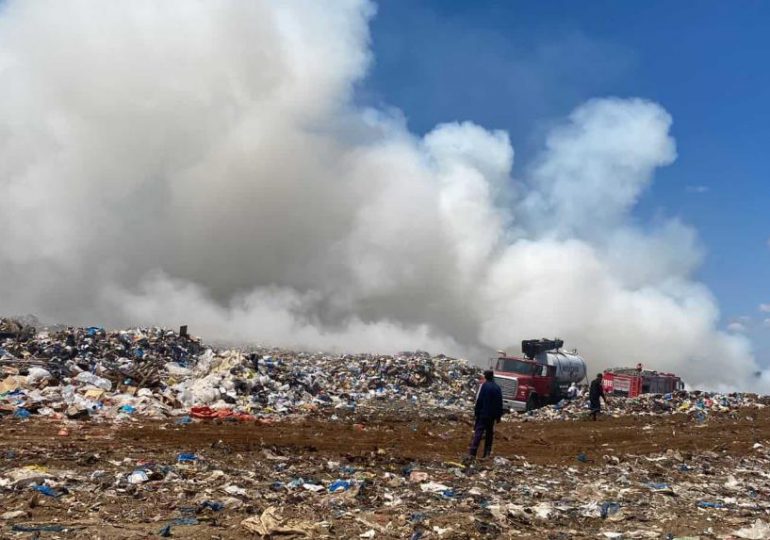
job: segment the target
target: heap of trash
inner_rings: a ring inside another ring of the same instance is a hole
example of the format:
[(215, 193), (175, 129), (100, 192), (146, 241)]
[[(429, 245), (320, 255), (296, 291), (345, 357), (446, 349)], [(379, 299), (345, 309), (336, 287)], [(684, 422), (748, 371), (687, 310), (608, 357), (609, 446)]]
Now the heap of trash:
[(634, 398), (609, 397), (609, 405), (597, 423), (588, 420), (585, 396), (521, 414), (508, 414), (498, 426), (491, 460), (464, 461), (473, 427), (472, 409), (482, 370), (459, 359), (414, 352), (391, 355), (313, 353), (261, 348), (234, 349), (209, 347), (182, 329), (141, 328), (111, 331), (99, 327), (38, 329), (17, 321), (2, 320), (0, 343), (0, 498), (0, 535), (4, 538), (54, 537), (69, 538), (408, 538), (412, 540), (476, 538), (613, 539), (770, 538), (770, 413), (766, 396), (688, 391)]
[(306, 413), (329, 410), (347, 413), (375, 401), (389, 407), (399, 404), (419, 405), (422, 410), (466, 410), (474, 397), (481, 371), (465, 361), (418, 351), (394, 355), (305, 353), (276, 349), (218, 350), (202, 345), (200, 339), (162, 328), (138, 328), (109, 332), (100, 327), (72, 328), (28, 334), (17, 330), (0, 341), (0, 414), (57, 416), (65, 415), (69, 418), (123, 418), (133, 415), (161, 418), (186, 414), (201, 418), (232, 416), (245, 419), (260, 415)]
[[(245, 420), (267, 415), (318, 414), (340, 415), (408, 407), (421, 416), (453, 414), (470, 411), (481, 376), (481, 369), (464, 360), (418, 351), (393, 355), (313, 353), (261, 348), (221, 349), (205, 346), (199, 338), (162, 328), (136, 328), (109, 332), (102, 327), (66, 328), (37, 331), (28, 324), (11, 319), (0, 320), (0, 414), (22, 416), (36, 415), (71, 418), (124, 419), (134, 416), (157, 418), (186, 415), (196, 418), (235, 418)], [(752, 394), (719, 394), (696, 391), (684, 391), (663, 395), (644, 395), (631, 399), (611, 397), (606, 413), (612, 416), (687, 414), (702, 422), (709, 414), (766, 406), (768, 399)], [(585, 396), (518, 415), (506, 415), (506, 421), (579, 420), (586, 417), (588, 404)]]
[[(770, 402), (770, 397), (747, 393), (716, 393), (697, 390), (687, 391), (683, 390), (667, 394), (643, 394), (633, 398), (628, 398), (621, 396), (608, 396), (608, 403), (603, 410), (604, 414), (614, 417), (629, 416), (655, 416), (679, 414), (686, 414), (698, 422), (703, 422), (712, 414), (732, 412), (743, 409), (757, 409), (766, 407)], [(541, 420), (549, 421), (556, 420), (580, 420), (585, 418), (589, 410), (589, 405), (584, 396), (573, 400), (563, 400), (558, 403), (528, 412), (522, 419), (526, 421)]]
[[(687, 451), (673, 439), (667, 446), (680, 447), (656, 452), (619, 452), (605, 445), (590, 446), (566, 463), (536, 463), (531, 460), (553, 451), (549, 446), (519, 449), (525, 456), (500, 448), (493, 459), (469, 465), (448, 456), (436, 459), (419, 452), (410, 457), (380, 448), (354, 450), (355, 430), (335, 449), (318, 451), (303, 445), (246, 444), (235, 436), (244, 430), (242, 425), (220, 426), (216, 433), (199, 429), (202, 425), (175, 424), (131, 430), (102, 423), (86, 424), (78, 437), (55, 434), (56, 423), (41, 419), (35, 423), (40, 438), (21, 433), (22, 421), (8, 421), (0, 447), (0, 492), (4, 505), (0, 521), (6, 539), (32, 533), (55, 532), (78, 538), (408, 538), (414, 540), (475, 538), (616, 539), (769, 538), (770, 453), (767, 439), (744, 445), (742, 429), (740, 448)], [(706, 437), (723, 445), (728, 425), (719, 424)], [(412, 437), (426, 439), (436, 427), (423, 425)], [(575, 434), (595, 427), (568, 424)], [(512, 435), (516, 426), (504, 425), (500, 435)], [(284, 418), (284, 432), (296, 425)]]

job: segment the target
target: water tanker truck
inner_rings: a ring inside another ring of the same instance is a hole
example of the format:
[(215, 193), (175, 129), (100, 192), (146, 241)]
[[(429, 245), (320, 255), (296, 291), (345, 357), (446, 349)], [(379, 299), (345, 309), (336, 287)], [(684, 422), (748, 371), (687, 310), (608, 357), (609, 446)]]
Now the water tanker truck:
[(586, 378), (587, 369), (585, 360), (575, 352), (562, 351), (563, 339), (543, 339), (522, 341), (522, 356), (509, 356), (502, 352), (492, 362), (497, 384), (501, 387), (505, 409), (521, 412), (532, 410), (547, 404), (556, 403), (565, 397), (570, 384), (580, 382)]

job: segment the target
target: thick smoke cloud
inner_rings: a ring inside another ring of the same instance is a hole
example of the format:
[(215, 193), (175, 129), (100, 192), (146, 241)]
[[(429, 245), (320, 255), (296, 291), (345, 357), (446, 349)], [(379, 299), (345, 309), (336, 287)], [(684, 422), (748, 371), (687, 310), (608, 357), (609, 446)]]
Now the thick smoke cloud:
[(420, 347), (482, 359), (488, 350), (511, 346), (524, 338), (559, 335), (589, 358), (592, 372), (609, 365), (644, 364), (680, 372), (694, 385), (747, 387), (760, 384), (747, 339), (717, 331), (718, 307), (709, 291), (691, 278), (702, 257), (693, 229), (674, 220), (639, 227), (629, 214), (659, 168), (676, 159), (670, 116), (659, 105), (638, 99), (599, 99), (583, 104), (550, 133), (534, 166), (513, 176), (514, 151), (506, 134), (469, 123), (444, 123), (422, 138), (408, 132), (398, 112), (359, 109), (351, 99), (370, 62), (368, 23), (375, 10), (369, 2), (146, 0), (14, 0), (4, 3), (0, 15), (0, 221), (0, 305), (4, 312), (33, 312), (46, 319), (82, 323), (191, 325), (195, 332), (213, 338), (309, 348), (390, 351)]

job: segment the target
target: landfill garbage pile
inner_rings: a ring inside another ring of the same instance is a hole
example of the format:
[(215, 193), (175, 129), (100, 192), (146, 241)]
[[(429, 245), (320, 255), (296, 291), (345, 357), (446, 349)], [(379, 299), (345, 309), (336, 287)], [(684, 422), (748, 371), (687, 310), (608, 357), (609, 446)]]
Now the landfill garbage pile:
[(587, 421), (585, 397), (522, 414), (506, 415), (498, 427), (492, 459), (463, 463), (473, 428), (472, 405), (481, 370), (462, 360), (416, 352), (388, 356), (305, 353), (274, 349), (216, 350), (191, 337), (155, 327), (111, 332), (98, 327), (19, 332), (26, 325), (3, 322), (9, 330), (0, 343), (0, 508), (0, 538), (121, 538), (408, 538), (412, 539), (527, 538), (563, 540), (590, 538), (770, 538), (770, 412), (766, 396), (687, 392), (614, 399), (598, 422)]
[(425, 352), (403, 353), (395, 356), (314, 354), (273, 349), (219, 350), (204, 347), (198, 339), (159, 328), (141, 328), (110, 332), (98, 327), (44, 331), (32, 336), (15, 334), (0, 341), (0, 399), (0, 414), (32, 415), (126, 419), (134, 415), (161, 418), (188, 414), (198, 418), (233, 418), (248, 420), (257, 415), (308, 413), (327, 410), (341, 414), (354, 412), (375, 402), (382, 408), (410, 405), (418, 407), (424, 413), (431, 410), (467, 410), (477, 387), (480, 371), (466, 362), (441, 355), (434, 358)]
[(434, 358), (425, 352), (403, 353), (394, 356), (310, 354), (275, 350), (244, 353), (236, 351), (214, 352), (210, 350), (199, 356), (197, 364), (192, 369), (184, 370), (169, 365), (173, 392), (177, 392), (178, 399), (186, 407), (205, 405), (215, 409), (233, 407), (239, 410), (263, 413), (283, 413), (310, 412), (327, 409), (344, 413), (368, 406), (391, 407), (395, 404), (412, 405), (422, 408), (448, 410), (467, 410), (478, 386), (480, 371), (465, 361), (442, 356)]
[[(482, 371), (463, 360), (417, 352), (394, 355), (304, 353), (276, 349), (218, 350), (204, 346), (199, 339), (162, 328), (139, 328), (109, 332), (100, 327), (72, 328), (37, 332), (27, 321), (0, 319), (0, 326), (6, 333), (0, 339), (0, 414), (59, 416), (123, 420), (136, 416), (159, 418), (187, 415), (196, 418), (225, 418), (249, 420), (268, 415), (329, 413), (338, 417), (353, 414), (369, 416), (405, 408), (422, 416), (454, 414), (470, 410)], [(684, 391), (665, 395), (645, 395), (631, 399), (612, 397), (606, 413), (613, 416), (687, 413), (701, 423), (711, 414), (766, 406), (767, 398), (749, 394), (716, 394)], [(578, 420), (587, 416), (587, 399), (579, 398), (549, 406), (521, 415), (508, 415), (505, 421)]]
[[(608, 396), (609, 406), (603, 406), (603, 414), (615, 417), (628, 416), (656, 416), (678, 414), (686, 414), (697, 422), (704, 422), (709, 415), (734, 412), (741, 409), (763, 408), (770, 404), (770, 397), (746, 393), (736, 393), (724, 394), (696, 390), (692, 391), (680, 391), (664, 395), (656, 394), (644, 394), (634, 398), (628, 398), (620, 396)], [(580, 397), (572, 400), (563, 400), (558, 403), (529, 412), (523, 417), (523, 421), (552, 420), (584, 420), (590, 409), (587, 397)]]
[(769, 538), (770, 532), (770, 414), (763, 410), (752, 416), (710, 418), (706, 424), (695, 424), (686, 417), (629, 417), (596, 422), (543, 422), (532, 425), (501, 423), (494, 458), (469, 465), (460, 462), (471, 428), (446, 421), (424, 421), (413, 424), (399, 417), (360, 429), (322, 419), (312, 422), (284, 416), (273, 425), (156, 422), (144, 424), (85, 423), (47, 418), (4, 418), (4, 436), (0, 443), (0, 537), (11, 538), (56, 532), (59, 538), (348, 538), (417, 539), (518, 538), (573, 540), (592, 538), (641, 539)]
[(36, 321), (32, 318), (27, 320), (16, 318), (0, 318), (0, 340), (9, 338), (26, 339), (30, 339), (34, 337), (35, 333), (35, 328), (34, 324)]

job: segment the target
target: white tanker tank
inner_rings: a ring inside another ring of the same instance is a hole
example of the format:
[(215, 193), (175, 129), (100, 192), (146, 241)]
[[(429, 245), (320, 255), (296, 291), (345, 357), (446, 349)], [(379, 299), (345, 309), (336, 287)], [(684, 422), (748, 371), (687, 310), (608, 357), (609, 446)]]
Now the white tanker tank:
[(536, 361), (541, 364), (555, 367), (555, 375), (557, 384), (566, 385), (579, 382), (587, 377), (587, 368), (585, 360), (575, 352), (566, 352), (560, 350), (563, 345), (563, 340), (558, 339), (550, 340), (544, 338), (540, 340), (522, 340), (522, 351), (527, 357)]
[(557, 384), (566, 384), (577, 383), (586, 378), (587, 370), (585, 361), (582, 357), (575, 353), (556, 351), (539, 353), (534, 359), (539, 363), (556, 367), (555, 374)]

